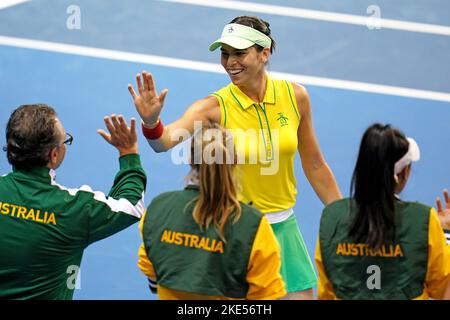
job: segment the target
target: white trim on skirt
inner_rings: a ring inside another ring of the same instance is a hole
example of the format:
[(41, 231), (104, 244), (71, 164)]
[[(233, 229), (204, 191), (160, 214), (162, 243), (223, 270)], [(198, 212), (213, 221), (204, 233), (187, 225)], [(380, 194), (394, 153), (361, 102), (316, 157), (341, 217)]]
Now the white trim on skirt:
[(293, 208), (291, 208), (281, 211), (273, 212), (269, 212), (264, 214), (267, 218), (270, 224), (273, 224), (282, 222), (287, 220), (293, 213)]

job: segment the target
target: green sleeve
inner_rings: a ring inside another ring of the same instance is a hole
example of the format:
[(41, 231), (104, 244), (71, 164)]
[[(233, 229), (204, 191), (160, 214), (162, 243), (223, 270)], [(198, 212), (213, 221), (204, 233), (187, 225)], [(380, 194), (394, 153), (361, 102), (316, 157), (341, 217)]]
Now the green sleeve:
[(145, 211), (144, 200), (144, 193), (146, 185), (146, 175), (141, 165), (139, 155), (135, 154), (131, 154), (119, 158), (120, 168), (119, 172), (115, 176), (114, 183), (107, 197), (102, 193), (98, 192), (94, 192), (93, 200), (90, 204), (88, 228), (88, 244), (92, 243), (112, 235), (139, 221)]

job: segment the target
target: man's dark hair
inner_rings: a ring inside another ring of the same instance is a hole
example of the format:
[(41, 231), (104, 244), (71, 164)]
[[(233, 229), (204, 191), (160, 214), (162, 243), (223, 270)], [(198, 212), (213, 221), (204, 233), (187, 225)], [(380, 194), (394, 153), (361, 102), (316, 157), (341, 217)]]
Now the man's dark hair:
[(36, 166), (46, 166), (49, 161), (50, 150), (59, 144), (58, 134), (56, 127), (56, 111), (51, 107), (44, 104), (34, 104), (32, 105), (23, 105), (17, 108), (11, 115), (7, 124), (6, 131), (6, 136), (7, 144), (5, 149), (9, 163), (16, 168), (22, 168)]

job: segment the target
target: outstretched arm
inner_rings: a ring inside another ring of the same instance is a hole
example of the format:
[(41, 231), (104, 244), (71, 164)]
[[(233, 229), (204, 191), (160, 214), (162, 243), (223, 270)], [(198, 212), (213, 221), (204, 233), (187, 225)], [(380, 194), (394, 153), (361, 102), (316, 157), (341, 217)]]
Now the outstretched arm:
[(105, 123), (108, 133), (103, 130), (98, 130), (99, 134), (109, 143), (119, 150), (120, 156), (119, 161), (120, 169), (114, 179), (113, 185), (108, 195), (98, 191), (94, 191), (88, 186), (83, 186), (79, 189), (72, 189), (68, 192), (74, 196), (73, 202), (73, 206), (79, 206), (85, 214), (81, 215), (86, 223), (86, 230), (84, 234), (87, 238), (86, 245), (110, 236), (137, 222), (144, 212), (144, 194), (146, 183), (146, 175), (141, 165), (137, 145), (137, 140), (135, 128), (135, 120), (131, 119), (131, 127), (128, 127), (126, 122), (121, 115), (112, 115), (111, 118), (107, 117), (104, 118)]
[[(161, 135), (154, 139), (147, 139), (151, 147), (157, 152), (161, 152), (166, 151), (189, 137), (194, 131), (196, 121), (200, 122), (208, 121), (220, 123), (220, 110), (217, 98), (210, 96), (205, 98), (198, 100), (188, 107), (185, 113), (177, 120), (164, 127)], [(156, 128), (160, 123), (160, 116), (168, 90), (164, 89), (159, 95), (156, 90), (155, 83), (152, 74), (144, 71), (141, 76), (139, 73), (136, 78), (139, 95), (134, 91), (132, 84), (128, 84), (128, 89), (133, 99), (136, 109), (142, 120), (142, 126), (150, 130)]]
[(325, 205), (342, 198), (340, 191), (333, 174), (322, 154), (313, 128), (311, 107), (308, 94), (305, 88), (296, 84), (293, 84), (298, 109), (301, 116), (301, 121), (298, 130), (298, 150), (301, 158), (303, 170), (311, 185), (320, 199)]

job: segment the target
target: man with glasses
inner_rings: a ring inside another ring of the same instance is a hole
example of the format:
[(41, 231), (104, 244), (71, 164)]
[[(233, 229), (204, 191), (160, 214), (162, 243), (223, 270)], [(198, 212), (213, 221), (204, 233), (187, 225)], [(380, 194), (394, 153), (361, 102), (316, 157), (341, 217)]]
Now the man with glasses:
[(9, 162), (13, 168), (12, 172), (0, 178), (0, 299), (72, 299), (75, 287), (73, 272), (79, 269), (84, 249), (92, 243), (112, 235), (139, 221), (144, 211), (143, 195), (145, 190), (146, 176), (137, 153), (137, 139), (135, 127), (135, 119), (131, 119), (131, 128), (121, 116), (105, 117), (104, 121), (109, 133), (99, 129), (99, 134), (119, 151), (120, 156), (119, 161), (120, 167), (108, 196), (100, 192), (95, 192), (88, 186), (84, 185), (78, 189), (70, 189), (55, 183), (55, 171), (64, 160), (67, 145), (72, 145), (73, 137), (65, 131), (54, 110), (46, 104), (20, 106), (12, 113), (7, 124), (5, 150)]

